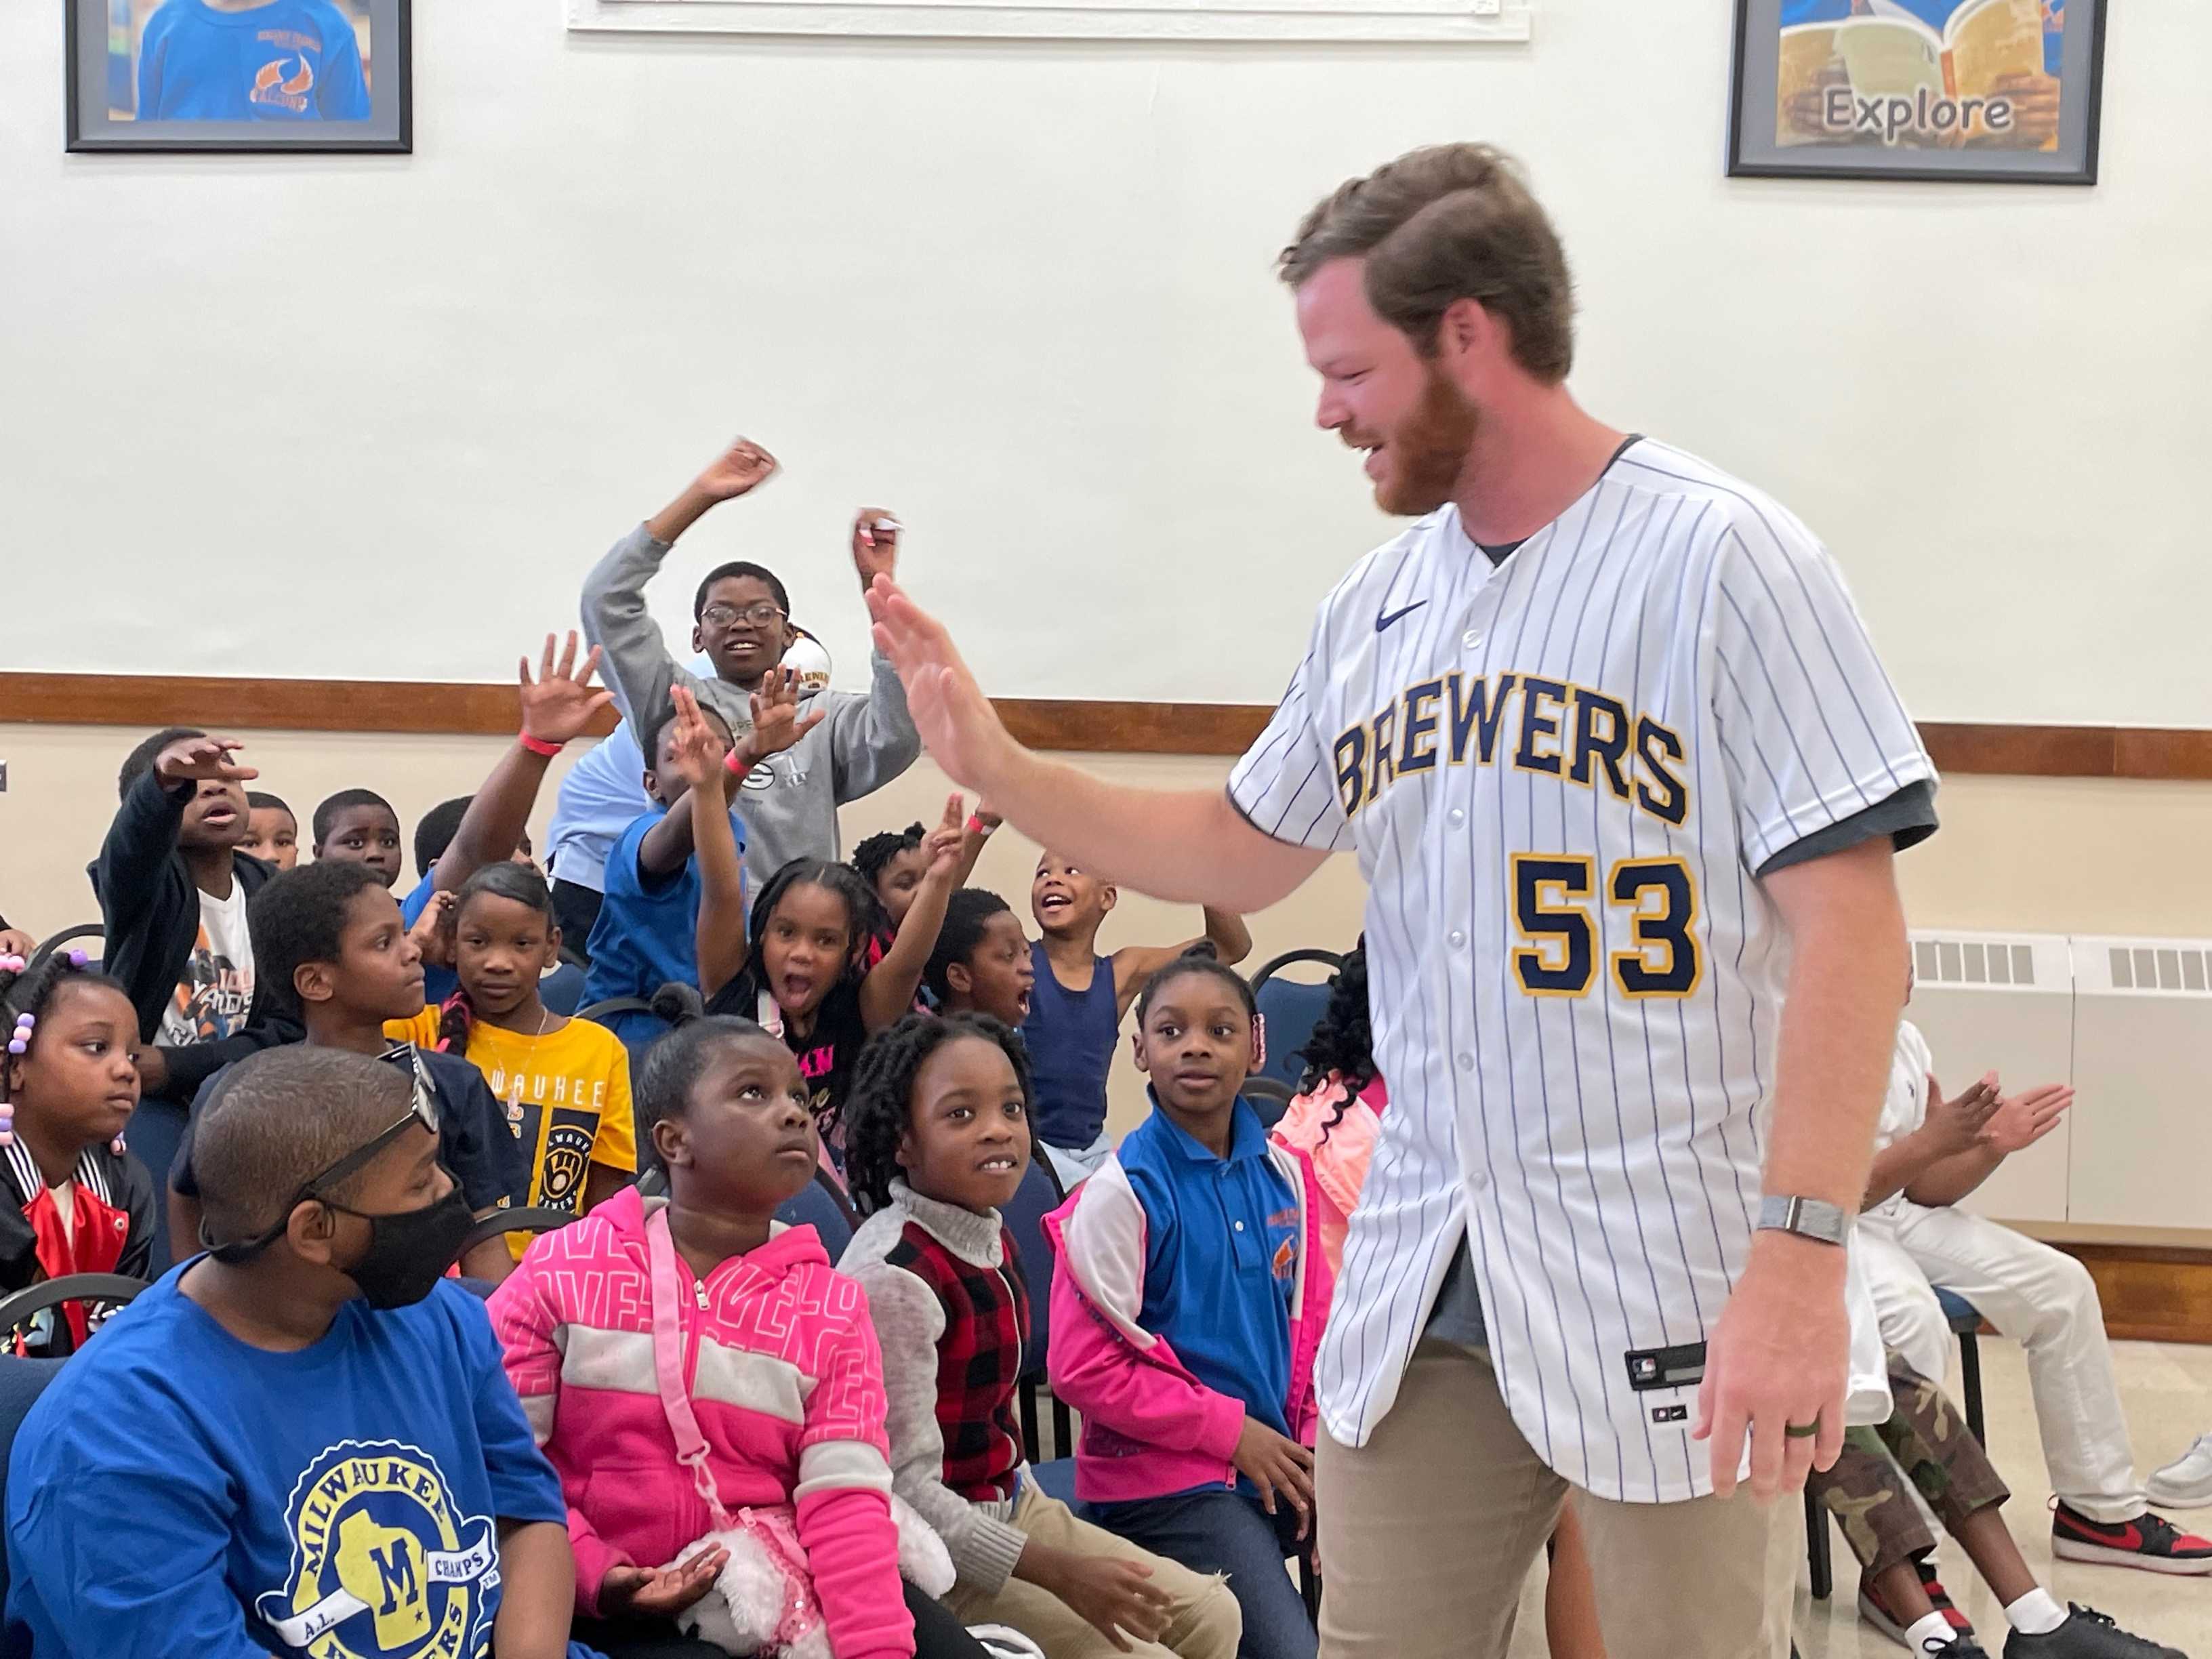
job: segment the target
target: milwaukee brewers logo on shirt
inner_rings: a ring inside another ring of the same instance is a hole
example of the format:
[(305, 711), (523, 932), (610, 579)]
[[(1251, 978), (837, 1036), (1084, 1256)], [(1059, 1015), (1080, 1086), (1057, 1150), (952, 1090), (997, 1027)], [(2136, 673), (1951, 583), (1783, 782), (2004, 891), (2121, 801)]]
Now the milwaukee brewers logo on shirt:
[(597, 1117), (556, 1111), (545, 1140), (537, 1202), (541, 1206), (573, 1211), (583, 1187), (598, 1122)]
[(394, 1442), (347, 1442), (328, 1449), (304, 1471), (288, 1504), (287, 1523), (294, 1547), (287, 1583), (257, 1597), (256, 1613), (287, 1646), (321, 1659), (438, 1659), (476, 1654), (488, 1638), (491, 1609), (487, 1593), (498, 1583), (498, 1559), (493, 1517), (457, 1514), (443, 1474), (434, 1458), (414, 1447)]

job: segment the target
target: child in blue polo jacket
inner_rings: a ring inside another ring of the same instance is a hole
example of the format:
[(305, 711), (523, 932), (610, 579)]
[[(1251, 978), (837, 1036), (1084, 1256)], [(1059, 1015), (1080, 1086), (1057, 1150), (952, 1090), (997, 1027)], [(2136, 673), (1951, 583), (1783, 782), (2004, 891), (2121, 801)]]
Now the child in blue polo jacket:
[(1242, 1610), (1246, 1659), (1315, 1659), (1317, 1634), (1282, 1559), (1306, 1534), (1312, 1504), (1313, 1364), (1331, 1292), (1310, 1163), (1302, 1152), (1273, 1144), (1240, 1089), (1262, 1057), (1252, 991), (1203, 944), (1156, 973), (1137, 1003), (1136, 1063), (1150, 1075), (1153, 1114), (1047, 1223), (1056, 1249), (1048, 1367), (1053, 1388), (1085, 1420), (1077, 1453), (1077, 1492), (1099, 1525), (1198, 1571), (1224, 1574)]

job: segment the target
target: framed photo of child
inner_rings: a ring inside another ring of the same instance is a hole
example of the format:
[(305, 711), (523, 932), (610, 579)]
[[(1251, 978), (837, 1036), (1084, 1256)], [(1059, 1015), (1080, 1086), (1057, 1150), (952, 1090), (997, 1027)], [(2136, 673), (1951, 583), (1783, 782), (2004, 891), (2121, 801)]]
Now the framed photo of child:
[(1729, 173), (1739, 176), (2094, 184), (2097, 176), (2106, 0), (1736, 0)]
[(67, 0), (67, 147), (70, 151), (407, 152), (411, 149), (411, 0)]

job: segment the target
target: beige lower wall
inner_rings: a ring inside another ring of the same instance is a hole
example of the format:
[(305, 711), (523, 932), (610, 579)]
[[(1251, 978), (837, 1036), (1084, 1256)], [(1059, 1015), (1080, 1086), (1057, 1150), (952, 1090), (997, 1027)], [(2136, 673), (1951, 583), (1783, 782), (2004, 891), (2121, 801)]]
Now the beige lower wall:
[[(1944, 831), (1899, 862), (1909, 914), (1915, 926), (2212, 936), (2212, 882), (2174, 878), (2196, 870), (2212, 838), (2212, 785), (1960, 776), (1943, 786)], [(40, 936), (97, 916), (84, 874), (114, 808), (116, 769), (138, 734), (116, 727), (0, 725), (0, 758), (9, 762), (9, 790), (0, 796), (0, 913)], [(366, 785), (392, 799), (406, 827), (436, 800), (471, 791), (504, 748), (495, 738), (241, 732), (246, 757), (263, 771), (259, 787), (285, 796), (304, 819), (319, 799), (340, 788)], [(1252, 921), (1257, 958), (1304, 944), (1341, 948), (1358, 933), (1364, 890), (1352, 860), (1334, 860), (1292, 899)], [(842, 814), (847, 844), (869, 833), (941, 813), (948, 785), (927, 760), (898, 782)], [(1079, 756), (1085, 768), (1127, 784), (1158, 787), (1218, 787), (1231, 763), (1218, 757)], [(1198, 932), (1196, 912), (1127, 894), (1103, 935), (1103, 946), (1173, 940)], [(1024, 911), (1036, 849), (1009, 830), (988, 848), (976, 877)], [(1125, 1128), (1141, 1111), (1141, 1087), (1124, 1054), (1114, 1080), (1115, 1122)], [(532, 823), (541, 840), (553, 803), (550, 782)]]

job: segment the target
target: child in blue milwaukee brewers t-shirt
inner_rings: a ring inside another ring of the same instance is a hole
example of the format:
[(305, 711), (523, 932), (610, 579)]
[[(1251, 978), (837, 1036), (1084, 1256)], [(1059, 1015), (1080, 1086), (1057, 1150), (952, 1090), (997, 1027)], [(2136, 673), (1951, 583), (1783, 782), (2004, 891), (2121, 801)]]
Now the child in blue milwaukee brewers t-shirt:
[(406, 1072), (343, 1050), (294, 1045), (264, 1051), (232, 1067), (200, 1115), (195, 1149), (210, 1251), (179, 1266), (111, 1320), (46, 1389), (17, 1432), (5, 1492), (9, 1592), (0, 1647), (49, 1659), (478, 1659), (498, 1654), (578, 1659), (567, 1638), (574, 1596), (564, 1498), (505, 1373), (482, 1303), (445, 1273), (471, 1222), (469, 1205), (440, 1164), (434, 1103)]

